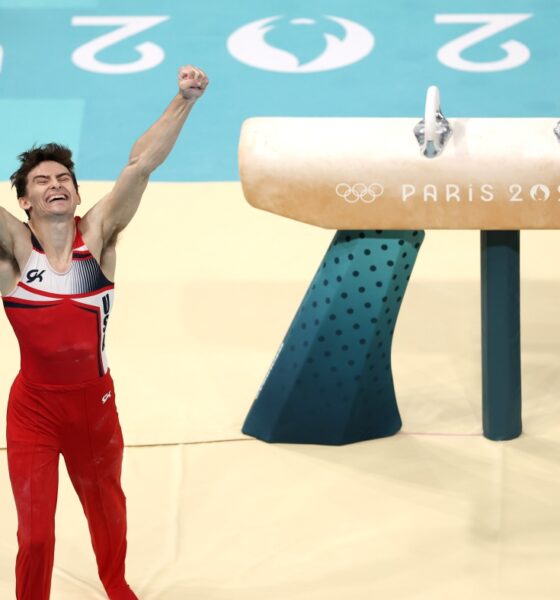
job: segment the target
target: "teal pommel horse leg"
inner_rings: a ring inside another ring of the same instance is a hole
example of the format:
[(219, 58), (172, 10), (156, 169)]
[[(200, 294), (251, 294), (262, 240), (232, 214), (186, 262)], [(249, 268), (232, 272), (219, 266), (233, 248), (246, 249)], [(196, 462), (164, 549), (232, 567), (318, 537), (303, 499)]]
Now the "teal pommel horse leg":
[(393, 435), (401, 428), (401, 421), (395, 397), (391, 367), (391, 343), (398, 313), (417, 254), (424, 237), (424, 231), (338, 231), (335, 236), (297, 312), (263, 385), (246, 419), (243, 429), (244, 433), (269, 442), (306, 443), (337, 445)]
[(482, 350), (482, 383), (483, 429), (485, 437), (495, 441), (512, 439), (519, 436), (522, 430), (521, 407), (520, 321), (519, 231), (481, 231)]

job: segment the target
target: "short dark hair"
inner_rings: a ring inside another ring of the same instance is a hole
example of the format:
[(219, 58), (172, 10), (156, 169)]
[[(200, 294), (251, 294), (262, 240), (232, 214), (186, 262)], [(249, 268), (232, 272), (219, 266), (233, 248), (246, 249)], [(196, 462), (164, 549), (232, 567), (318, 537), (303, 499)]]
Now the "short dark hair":
[[(20, 167), (9, 177), (13, 187), (15, 187), (18, 198), (25, 196), (27, 192), (27, 177), (30, 171), (43, 162), (48, 161), (53, 161), (59, 163), (68, 169), (72, 177), (76, 190), (78, 190), (78, 185), (74, 170), (74, 164), (71, 150), (65, 146), (54, 143), (50, 143), (39, 146), (35, 146), (19, 155)], [(26, 212), (29, 219), (31, 210), (27, 208)]]

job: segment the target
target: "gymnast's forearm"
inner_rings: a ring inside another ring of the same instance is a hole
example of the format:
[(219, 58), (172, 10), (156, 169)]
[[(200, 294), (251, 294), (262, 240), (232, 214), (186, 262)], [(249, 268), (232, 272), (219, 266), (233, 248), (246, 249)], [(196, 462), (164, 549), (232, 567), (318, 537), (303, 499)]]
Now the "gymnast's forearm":
[(138, 163), (142, 170), (149, 174), (164, 162), (173, 147), (190, 112), (196, 100), (192, 99), (187, 99), (179, 92), (173, 99), (163, 114), (136, 142), (132, 148), (129, 159), (130, 163)]

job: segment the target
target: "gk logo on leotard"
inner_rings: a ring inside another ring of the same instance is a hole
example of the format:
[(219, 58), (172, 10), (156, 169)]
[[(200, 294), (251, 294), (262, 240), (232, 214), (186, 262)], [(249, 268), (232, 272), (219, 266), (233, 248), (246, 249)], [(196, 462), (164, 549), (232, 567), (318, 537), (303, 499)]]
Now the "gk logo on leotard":
[(26, 274), (27, 279), (26, 283), (31, 283), (35, 281), (36, 280), (40, 280), (38, 281), (43, 282), (43, 275), (46, 271), (44, 270), (39, 271), (38, 269), (34, 269), (29, 271), (28, 270), (27, 275)]

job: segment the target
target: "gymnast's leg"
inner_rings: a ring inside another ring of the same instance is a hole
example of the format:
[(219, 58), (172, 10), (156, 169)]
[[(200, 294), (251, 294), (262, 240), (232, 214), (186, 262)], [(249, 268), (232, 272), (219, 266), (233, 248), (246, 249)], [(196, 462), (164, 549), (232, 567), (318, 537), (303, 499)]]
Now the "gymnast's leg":
[(97, 563), (99, 576), (110, 600), (137, 600), (137, 596), (132, 592), (125, 579), (125, 562), (127, 543), (126, 499), (121, 487), (121, 470), (123, 455), (123, 439), (115, 403), (115, 395), (112, 381), (108, 373), (98, 382), (77, 392), (73, 402), (68, 404), (74, 411), (72, 418), (74, 426), (65, 430), (62, 451), (72, 483), (79, 497), (86, 516)]
[(14, 383), (9, 398), (7, 416), (7, 450), (9, 474), (17, 511), (18, 521), (17, 539), (19, 548), (16, 560), (16, 599), (21, 600), (48, 600), (50, 595), (55, 545), (55, 514), (57, 501), (59, 448), (53, 431), (49, 432), (52, 421), (41, 409), (43, 403), (39, 392), (27, 390), (18, 377)]

